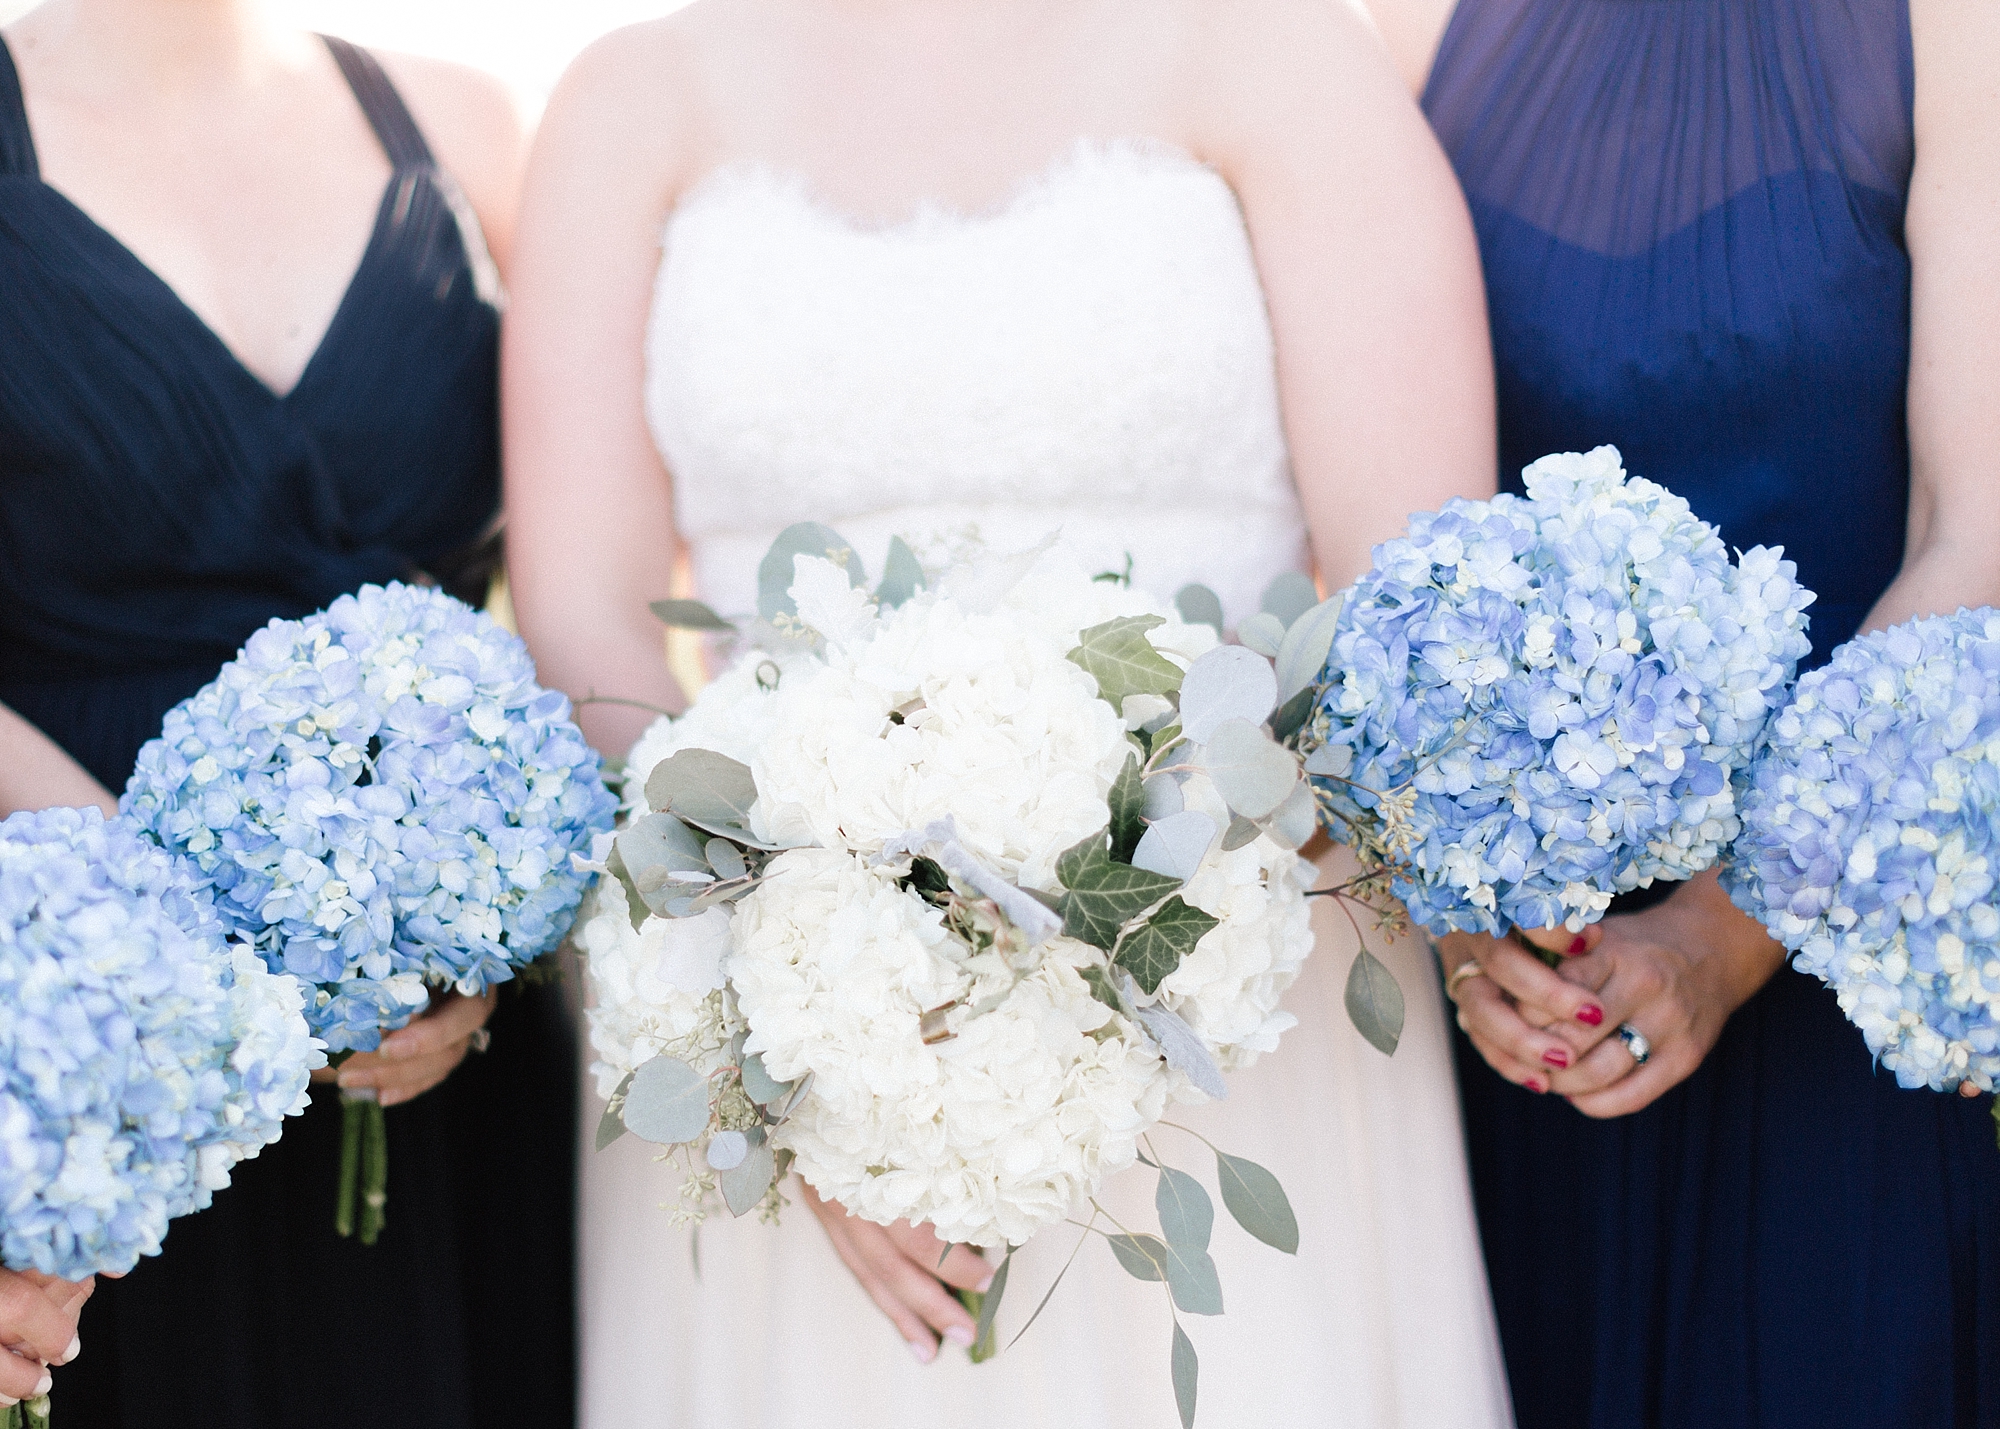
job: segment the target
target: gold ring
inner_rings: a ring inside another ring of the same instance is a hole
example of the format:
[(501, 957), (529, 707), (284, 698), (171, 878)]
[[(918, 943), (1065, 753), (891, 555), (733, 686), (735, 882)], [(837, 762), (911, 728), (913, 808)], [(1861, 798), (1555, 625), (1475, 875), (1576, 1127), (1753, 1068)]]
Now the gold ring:
[(1448, 999), (1457, 1002), (1456, 994), (1461, 984), (1471, 978), (1486, 975), (1484, 967), (1476, 960), (1469, 958), (1449, 975), (1445, 989)]

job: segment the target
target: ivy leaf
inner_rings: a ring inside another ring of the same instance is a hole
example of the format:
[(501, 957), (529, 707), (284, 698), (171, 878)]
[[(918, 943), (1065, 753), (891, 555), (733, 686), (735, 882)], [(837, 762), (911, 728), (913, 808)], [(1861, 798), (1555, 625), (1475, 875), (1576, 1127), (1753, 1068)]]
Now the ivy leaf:
[(1224, 628), (1224, 614), (1219, 599), (1210, 588), (1199, 584), (1189, 584), (1181, 588), (1174, 598), (1175, 607), (1183, 622), (1190, 625), (1209, 624), (1220, 637)]
[(1159, 1238), (1145, 1234), (1119, 1234), (1107, 1236), (1107, 1241), (1122, 1267), (1130, 1274), (1139, 1280), (1156, 1282), (1164, 1279), (1167, 1262), (1167, 1246)]
[(666, 599), (651, 602), (648, 609), (664, 624), (673, 628), (719, 633), (734, 632), (737, 627), (701, 602), (689, 599)]
[(877, 604), (886, 610), (899, 607), (926, 584), (924, 572), (913, 551), (900, 536), (891, 536), (882, 579), (876, 593)]
[(1190, 1340), (1177, 1321), (1173, 1324), (1173, 1343), (1171, 1365), (1174, 1392), (1183, 1429), (1193, 1429), (1196, 1411), (1198, 1380), (1198, 1358)]
[(645, 1140), (668, 1145), (690, 1142), (702, 1134), (710, 1122), (709, 1090), (706, 1079), (690, 1065), (673, 1057), (658, 1056), (636, 1068), (629, 1081), (622, 1113), (625, 1126)]
[(1141, 693), (1165, 696), (1179, 689), (1184, 673), (1157, 651), (1146, 637), (1146, 632), (1166, 622), (1160, 616), (1119, 617), (1079, 632), (1079, 644), (1066, 657), (1095, 678), (1101, 697), (1122, 713), (1125, 696)]
[(1363, 1037), (1384, 1054), (1394, 1054), (1399, 1041), (1405, 1018), (1404, 998), (1392, 973), (1364, 947), (1357, 954), (1346, 983), (1344, 1001), (1351, 1020)]
[(1319, 601), (1317, 587), (1310, 576), (1295, 571), (1284, 573), (1275, 578), (1265, 590), (1260, 602), (1261, 609), (1289, 628)]
[(1296, 1254), (1299, 1242), (1298, 1225), (1287, 1197), (1276, 1177), (1260, 1164), (1217, 1151), (1218, 1182), (1224, 1204), (1241, 1227), (1258, 1240), (1288, 1254)]
[(1196, 1179), (1184, 1172), (1162, 1166), (1156, 1192), (1156, 1205), (1164, 1236), (1170, 1246), (1206, 1251), (1209, 1245), (1214, 1221), (1213, 1205), (1205, 1190)]
[(753, 1129), (748, 1135), (754, 1141), (742, 1161), (732, 1168), (719, 1172), (718, 1181), (726, 1205), (733, 1216), (740, 1217), (762, 1201), (777, 1173), (773, 1149), (764, 1141), (761, 1129)]
[(1120, 863), (1130, 863), (1134, 851), (1145, 831), (1144, 814), (1146, 799), (1137, 757), (1131, 755), (1108, 793), (1110, 816), (1111, 859)]
[(1178, 880), (1110, 860), (1105, 844), (1105, 835), (1102, 831), (1083, 840), (1059, 857), (1056, 869), (1064, 890), (1058, 905), (1066, 934), (1108, 951), (1114, 947), (1126, 923), (1181, 885)]
[(601, 1117), (595, 1134), (594, 1149), (601, 1152), (622, 1137), (627, 1130), (621, 1118), (622, 1101), (632, 1081), (632, 1074), (628, 1073), (614, 1090)]
[(789, 590), (795, 579), (794, 558), (799, 555), (833, 559), (845, 552), (845, 568), (852, 584), (858, 586), (865, 585), (865, 574), (860, 561), (847, 541), (831, 528), (815, 522), (799, 522), (781, 532), (760, 562), (758, 570), (759, 614), (765, 621), (774, 621), (781, 615), (796, 616), (797, 608)]
[(1080, 969), (1080, 975), (1089, 988), (1094, 999), (1122, 1015), (1127, 1012), (1127, 1007), (1114, 988), (1108, 967), (1090, 965)]
[(1206, 1249), (1168, 1242), (1166, 1246), (1166, 1264), (1167, 1282), (1175, 1304), (1184, 1314), (1221, 1315), (1224, 1308), (1217, 1267)]
[(1156, 992), (1162, 980), (1173, 973), (1204, 935), (1219, 925), (1219, 919), (1185, 902), (1178, 894), (1168, 899), (1150, 918), (1126, 934), (1119, 944), (1113, 962), (1131, 972), (1136, 982), (1149, 995)]

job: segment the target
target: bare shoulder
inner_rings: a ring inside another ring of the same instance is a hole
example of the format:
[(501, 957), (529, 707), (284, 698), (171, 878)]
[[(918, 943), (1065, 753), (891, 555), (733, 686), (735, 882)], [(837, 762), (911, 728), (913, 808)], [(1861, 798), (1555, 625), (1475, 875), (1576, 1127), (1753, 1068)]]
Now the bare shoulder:
[(520, 97), (495, 76), (465, 65), (428, 57), (380, 51), (374, 52), (405, 101), (441, 166), (453, 175), (488, 229), (503, 233), (512, 226), (529, 139), (528, 112)]

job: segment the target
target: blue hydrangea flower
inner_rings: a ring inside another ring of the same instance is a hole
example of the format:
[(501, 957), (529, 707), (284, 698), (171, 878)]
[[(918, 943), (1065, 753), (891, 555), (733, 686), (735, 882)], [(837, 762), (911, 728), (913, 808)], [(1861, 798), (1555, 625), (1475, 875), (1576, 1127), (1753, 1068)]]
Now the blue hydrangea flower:
[(227, 949), (219, 921), (192, 871), (147, 840), (125, 819), (107, 821), (95, 810), (54, 809), (0, 820), (0, 1189), (0, 1261), (68, 1278), (131, 1269), (140, 1256), (158, 1253), (169, 1219), (206, 1207), (233, 1165), (278, 1138), (283, 1117), (304, 1110), (310, 1070), (327, 1060), (303, 1020), (303, 991), (294, 979), (271, 974), (247, 948)]
[(205, 689), (167, 714), (162, 735), (144, 747), (122, 805), (170, 849), (187, 854), (214, 886), (217, 911), (229, 929), (252, 942), (268, 963), (313, 985), (308, 1016), (334, 1050), (369, 1050), (426, 1004), (430, 984), (476, 994), (554, 946), (567, 930), (590, 876), (572, 862), (612, 825), (616, 804), (562, 694), (539, 687), (524, 644), (484, 615), (435, 589), (393, 584), (366, 587), (307, 620), (271, 622)]
[(1811, 599), (1777, 549), (1753, 548), (1733, 564), (1718, 534), (1664, 487), (1625, 475), (1616, 448), (1547, 457), (1525, 469), (1526, 496), (1451, 502), (1440, 512), (1413, 516), (1408, 535), (1375, 548), (1373, 567), (1348, 594), (1306, 739), (1330, 831), (1350, 843), (1376, 837), (1399, 865), (1393, 891), (1433, 933), (1582, 925), (1601, 916), (1612, 895), (1664, 879), (1684, 879), (1713, 864), (1738, 832), (1734, 786), (1808, 644), (1804, 611)]
[(1836, 651), (1829, 665), (1802, 678), (1792, 701), (1773, 721), (1770, 746), (1755, 762), (1743, 804), (1744, 831), (1723, 874), (1733, 900), (1796, 954), (1793, 964), (1836, 988), (1841, 1007), (1902, 1086), (1948, 1089), (1967, 1081), (1991, 1092), (2000, 1073), (2000, 916), (1994, 894), (2000, 831), (2000, 612), (1983, 609), (1916, 621), (1853, 640)]

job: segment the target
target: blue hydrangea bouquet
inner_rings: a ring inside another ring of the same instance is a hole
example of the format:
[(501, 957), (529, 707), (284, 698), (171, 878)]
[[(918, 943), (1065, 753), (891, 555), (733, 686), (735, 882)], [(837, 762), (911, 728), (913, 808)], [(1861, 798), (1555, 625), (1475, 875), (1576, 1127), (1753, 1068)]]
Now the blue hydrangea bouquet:
[(1778, 549), (1754, 548), (1733, 561), (1718, 534), (1667, 489), (1626, 475), (1615, 447), (1547, 457), (1525, 469), (1526, 495), (1448, 503), (1441, 512), (1414, 515), (1406, 536), (1376, 547), (1372, 568), (1346, 594), (1314, 711), (1300, 735), (1328, 831), (1357, 848), (1367, 880), (1388, 888), (1431, 933), (1581, 927), (1601, 917), (1613, 896), (1664, 879), (1685, 879), (1715, 864), (1739, 832), (1735, 789), (1808, 644), (1804, 611), (1812, 599)]
[[(540, 688), (524, 644), (488, 617), (435, 589), (393, 584), (365, 587), (306, 620), (273, 620), (207, 686), (167, 714), (161, 736), (143, 747), (122, 806), (168, 850), (187, 857), (213, 889), (215, 910), (229, 932), (250, 942), (270, 966), (308, 984), (307, 1017), (337, 1056), (368, 1050), (427, 1006), (433, 987), (477, 996), (559, 944), (592, 875), (577, 866), (597, 835), (610, 833), (617, 804), (561, 693)], [(379, 1103), (359, 1093), (348, 1097), (337, 1227), (351, 1234), (359, 1194), (361, 1240), (375, 1241), (386, 1197), (386, 1131)]]
[(1840, 646), (1827, 666), (1801, 678), (1791, 703), (1774, 720), (1770, 744), (1754, 764), (1743, 806), (1744, 830), (1723, 876), (1734, 900), (1795, 954), (1794, 965), (1828, 983), (1872, 1050), (1903, 1086), (1990, 1093), (2000, 1079), (2000, 913), (1995, 907), (1996, 858), (2000, 856), (2000, 612), (1986, 608), (1917, 620)]
[[(107, 820), (96, 810), (50, 809), (0, 820), (0, 1259), (12, 1270), (71, 1280), (131, 1269), (141, 1256), (158, 1254), (170, 1220), (207, 1207), (235, 1164), (278, 1138), (283, 1118), (306, 1108), (309, 1072), (327, 1061), (304, 1018), (300, 984), (272, 973), (246, 946), (229, 946), (208, 894), (185, 864), (162, 851), (124, 819)], [(10, 1426), (25, 1408), (30, 1424), (46, 1419), (46, 1399), (8, 1410)]]

